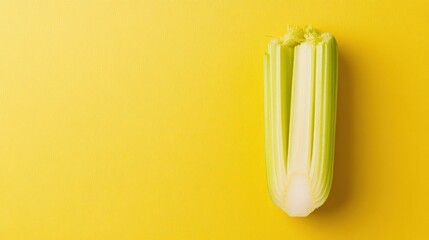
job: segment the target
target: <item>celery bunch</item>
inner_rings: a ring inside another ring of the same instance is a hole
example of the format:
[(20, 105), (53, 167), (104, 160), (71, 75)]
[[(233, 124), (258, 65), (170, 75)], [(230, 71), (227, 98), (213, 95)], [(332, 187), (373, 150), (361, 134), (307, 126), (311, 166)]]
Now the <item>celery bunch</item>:
[(333, 36), (328, 33), (321, 34), (310, 26), (305, 29), (294, 27), (289, 29), (284, 37), (270, 41), (265, 56), (265, 120), (266, 142), (266, 162), (269, 191), (273, 202), (291, 216), (306, 216), (319, 207), (326, 201), (331, 187), (333, 172), (336, 108), (338, 55), (336, 42)]

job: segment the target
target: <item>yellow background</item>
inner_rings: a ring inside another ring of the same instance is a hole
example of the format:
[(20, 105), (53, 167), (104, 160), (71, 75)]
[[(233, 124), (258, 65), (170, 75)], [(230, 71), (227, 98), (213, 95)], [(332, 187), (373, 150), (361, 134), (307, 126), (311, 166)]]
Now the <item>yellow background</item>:
[[(164, 239), (423, 239), (428, 232), (429, 162), (428, 134), (429, 130), (429, 62), (429, 4), (425, 1), (333, 1), (82, 1), (0, 1), (0, 240)], [(311, 24), (336, 36), (339, 46), (339, 87), (336, 156), (334, 182), (330, 197), (323, 207), (306, 218), (289, 218), (269, 200), (265, 177), (263, 105), (263, 54), (270, 36), (282, 36), (288, 24)]]

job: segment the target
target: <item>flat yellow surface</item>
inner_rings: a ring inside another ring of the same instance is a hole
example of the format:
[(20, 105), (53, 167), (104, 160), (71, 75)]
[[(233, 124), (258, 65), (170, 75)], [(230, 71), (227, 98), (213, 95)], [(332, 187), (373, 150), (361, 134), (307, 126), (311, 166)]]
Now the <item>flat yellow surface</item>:
[[(0, 1), (0, 240), (219, 239), (423, 239), (429, 234), (427, 223), (429, 216), (429, 64), (429, 4), (426, 0), (414, 1), (306, 1), (71, 1), (10, 1)], [(336, 156), (333, 190), (326, 204), (307, 218), (289, 218), (269, 200), (265, 176), (263, 89), (263, 54), (270, 37), (283, 35), (288, 24), (312, 25), (335, 36), (339, 45), (339, 84)]]

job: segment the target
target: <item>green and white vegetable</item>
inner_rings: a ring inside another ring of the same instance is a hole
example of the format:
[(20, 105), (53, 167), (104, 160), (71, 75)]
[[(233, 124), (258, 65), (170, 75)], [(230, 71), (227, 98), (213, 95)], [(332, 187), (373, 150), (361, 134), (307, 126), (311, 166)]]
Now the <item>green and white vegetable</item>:
[(306, 216), (319, 207), (325, 202), (329, 194), (332, 182), (334, 157), (338, 61), (338, 53), (336, 41), (332, 35), (328, 33), (321, 34), (310, 26), (305, 29), (294, 27), (289, 29), (284, 37), (270, 41), (265, 56), (265, 120), (266, 142), (266, 162), (269, 192), (275, 204), (291, 216)]

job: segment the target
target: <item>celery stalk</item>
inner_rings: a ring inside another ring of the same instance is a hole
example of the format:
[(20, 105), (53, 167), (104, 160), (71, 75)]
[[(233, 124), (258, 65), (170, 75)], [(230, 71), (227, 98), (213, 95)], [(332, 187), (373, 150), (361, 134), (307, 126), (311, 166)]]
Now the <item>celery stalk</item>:
[(336, 108), (338, 55), (336, 42), (333, 36), (327, 32), (322, 34), (310, 27), (303, 29), (295, 27), (289, 29), (284, 37), (270, 41), (265, 57), (265, 111), (266, 145), (266, 160), (268, 184), (270, 195), (275, 204), (291, 216), (306, 216), (319, 207), (326, 201), (331, 187), (333, 171)]

